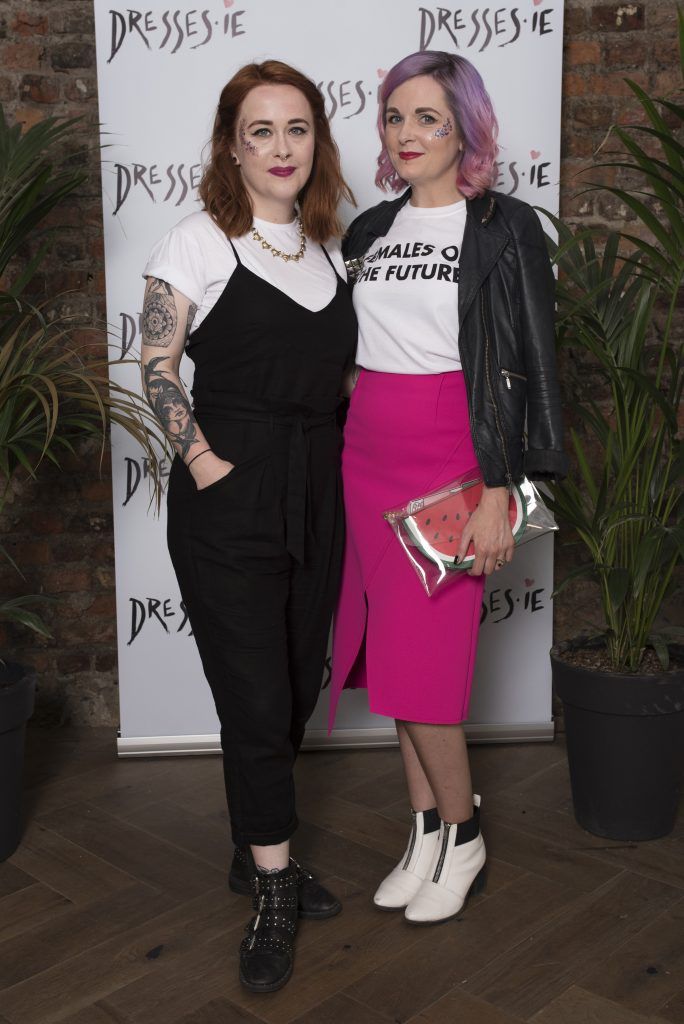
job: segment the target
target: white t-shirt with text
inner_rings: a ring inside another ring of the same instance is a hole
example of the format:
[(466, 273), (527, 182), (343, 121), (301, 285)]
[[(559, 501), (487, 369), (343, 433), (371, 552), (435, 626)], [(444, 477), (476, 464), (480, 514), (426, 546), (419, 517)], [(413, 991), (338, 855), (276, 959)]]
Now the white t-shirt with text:
[(466, 218), (466, 200), (445, 207), (431, 208), (414, 207), (408, 202), (399, 210), (388, 234), (376, 240), (367, 254), (353, 290), (354, 305), (359, 323), (358, 365), (370, 370), (406, 374), (433, 374), (461, 369), (458, 345), (458, 289), (460, 256)]

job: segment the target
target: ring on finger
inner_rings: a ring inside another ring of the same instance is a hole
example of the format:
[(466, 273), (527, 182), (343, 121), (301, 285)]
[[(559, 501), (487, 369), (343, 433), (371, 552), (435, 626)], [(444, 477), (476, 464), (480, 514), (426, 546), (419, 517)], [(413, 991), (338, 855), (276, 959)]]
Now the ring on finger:
[(504, 564), (505, 564), (503, 559), (497, 559), (495, 563), (497, 569), (498, 569), (502, 568)]

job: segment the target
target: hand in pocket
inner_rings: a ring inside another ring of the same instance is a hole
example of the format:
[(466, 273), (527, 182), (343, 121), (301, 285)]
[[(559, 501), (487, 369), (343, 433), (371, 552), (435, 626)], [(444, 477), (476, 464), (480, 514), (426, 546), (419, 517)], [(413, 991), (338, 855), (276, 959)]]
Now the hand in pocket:
[(212, 451), (197, 459), (190, 468), (190, 470), (198, 490), (202, 491), (217, 483), (232, 472), (235, 467), (232, 463), (218, 457)]

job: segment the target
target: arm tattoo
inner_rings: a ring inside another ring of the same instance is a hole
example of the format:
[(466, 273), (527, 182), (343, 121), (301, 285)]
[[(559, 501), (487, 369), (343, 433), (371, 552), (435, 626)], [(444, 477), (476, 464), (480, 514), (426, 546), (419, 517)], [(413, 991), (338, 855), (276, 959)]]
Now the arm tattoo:
[(190, 334), (192, 325), (198, 308), (196, 304), (190, 303), (188, 310), (187, 317), (185, 337), (186, 341)]
[(145, 297), (142, 316), (143, 338), (143, 344), (159, 347), (168, 347), (177, 328), (178, 318), (175, 300), (171, 286), (166, 282), (156, 278), (150, 278), (150, 286)]
[(167, 361), (167, 357), (159, 357), (152, 358), (144, 367), (144, 387), (149, 402), (169, 438), (179, 450), (184, 459), (192, 447), (199, 439), (197, 435), (196, 422), (189, 402), (176, 382), (169, 377), (167, 371), (159, 368), (159, 364)]

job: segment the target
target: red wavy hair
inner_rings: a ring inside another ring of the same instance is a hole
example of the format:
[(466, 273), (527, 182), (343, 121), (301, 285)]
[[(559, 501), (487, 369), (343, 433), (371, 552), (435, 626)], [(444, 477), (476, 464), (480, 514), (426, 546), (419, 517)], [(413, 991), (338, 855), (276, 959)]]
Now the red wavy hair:
[(210, 158), (204, 170), (199, 190), (205, 209), (228, 237), (237, 237), (246, 233), (253, 224), (253, 212), (251, 199), (244, 185), (239, 168), (231, 159), (231, 151), (235, 148), (238, 116), (243, 101), (252, 89), (263, 84), (293, 86), (303, 94), (312, 109), (314, 128), (314, 156), (311, 175), (298, 197), (299, 209), (305, 234), (314, 241), (322, 243), (332, 237), (340, 237), (344, 231), (337, 212), (340, 201), (344, 199), (355, 205), (354, 197), (342, 174), (338, 148), (332, 137), (322, 95), (314, 83), (295, 68), (276, 60), (269, 60), (260, 64), (252, 63), (241, 68), (224, 87), (221, 93), (212, 133)]

